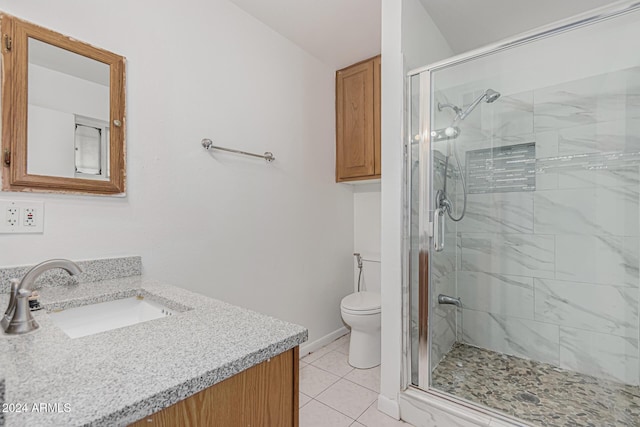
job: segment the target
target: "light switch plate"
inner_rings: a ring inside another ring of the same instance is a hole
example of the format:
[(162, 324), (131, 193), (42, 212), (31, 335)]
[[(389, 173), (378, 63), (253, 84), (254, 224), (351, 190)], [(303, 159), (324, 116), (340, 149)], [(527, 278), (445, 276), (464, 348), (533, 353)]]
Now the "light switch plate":
[(44, 202), (40, 201), (22, 201), (0, 200), (0, 234), (42, 233), (44, 230)]

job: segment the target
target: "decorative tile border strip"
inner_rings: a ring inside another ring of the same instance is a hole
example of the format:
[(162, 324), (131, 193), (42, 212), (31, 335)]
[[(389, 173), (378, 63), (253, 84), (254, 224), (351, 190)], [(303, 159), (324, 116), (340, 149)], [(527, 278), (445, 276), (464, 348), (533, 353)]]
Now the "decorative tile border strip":
[(539, 159), (536, 163), (536, 173), (546, 173), (570, 171), (583, 170), (600, 170), (636, 168), (640, 165), (640, 152), (598, 152), (596, 153), (591, 153), (567, 155)]
[(535, 191), (536, 165), (535, 142), (513, 145), (466, 151), (467, 188), (468, 194), (525, 191)]

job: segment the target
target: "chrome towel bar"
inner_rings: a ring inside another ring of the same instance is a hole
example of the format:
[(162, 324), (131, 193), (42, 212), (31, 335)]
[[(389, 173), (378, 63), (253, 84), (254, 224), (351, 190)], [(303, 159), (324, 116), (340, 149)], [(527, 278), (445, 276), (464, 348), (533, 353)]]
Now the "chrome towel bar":
[(210, 149), (214, 149), (244, 155), (261, 158), (265, 159), (268, 162), (272, 162), (276, 159), (271, 152), (265, 152), (263, 155), (251, 153), (239, 150), (231, 149), (213, 145), (213, 141), (205, 138), (201, 142), (203, 147), (208, 150)]

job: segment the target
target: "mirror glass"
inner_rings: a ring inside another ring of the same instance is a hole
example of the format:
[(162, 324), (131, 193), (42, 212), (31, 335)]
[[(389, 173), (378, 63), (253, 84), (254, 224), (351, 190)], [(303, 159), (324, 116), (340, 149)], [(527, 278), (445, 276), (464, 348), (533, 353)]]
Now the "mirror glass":
[(99, 180), (109, 180), (109, 163), (110, 65), (30, 37), (28, 41), (28, 110), (27, 133), (27, 174)]

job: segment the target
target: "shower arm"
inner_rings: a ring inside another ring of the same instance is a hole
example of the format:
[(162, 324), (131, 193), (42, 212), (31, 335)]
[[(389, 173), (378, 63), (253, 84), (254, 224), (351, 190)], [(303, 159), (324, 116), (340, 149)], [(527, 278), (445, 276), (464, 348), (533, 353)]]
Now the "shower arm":
[(485, 92), (479, 97), (461, 113), (459, 113), (454, 121), (454, 123), (460, 120), (464, 120), (477, 106), (480, 102), (481, 102), (487, 97), (487, 93)]
[(442, 111), (445, 108), (451, 108), (458, 116), (462, 111), (463, 110), (459, 107), (453, 104), (447, 103), (441, 103), (439, 101), (437, 105), (438, 111)]

